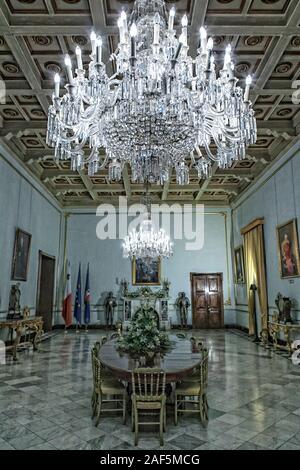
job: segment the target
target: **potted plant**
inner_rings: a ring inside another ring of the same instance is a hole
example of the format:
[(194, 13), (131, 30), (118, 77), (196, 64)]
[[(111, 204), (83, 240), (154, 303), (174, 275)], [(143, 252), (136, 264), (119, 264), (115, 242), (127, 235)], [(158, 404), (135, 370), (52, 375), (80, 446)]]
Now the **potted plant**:
[(132, 321), (125, 336), (121, 337), (118, 341), (118, 349), (128, 353), (135, 357), (139, 357), (144, 356), (148, 361), (154, 358), (156, 353), (164, 353), (169, 349), (170, 345), (169, 337), (167, 333), (159, 331), (156, 320), (152, 312), (148, 309), (142, 308)]

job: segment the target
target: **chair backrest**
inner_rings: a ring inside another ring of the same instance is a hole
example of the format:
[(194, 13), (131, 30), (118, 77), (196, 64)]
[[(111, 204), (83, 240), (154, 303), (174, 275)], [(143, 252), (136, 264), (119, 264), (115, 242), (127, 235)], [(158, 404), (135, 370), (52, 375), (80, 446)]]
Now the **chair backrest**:
[(195, 350), (202, 351), (202, 350), (204, 347), (204, 343), (202, 338), (195, 336), (191, 336), (193, 337), (190, 337), (191, 344), (193, 349)]
[(91, 351), (91, 356), (92, 368), (93, 382), (95, 385), (95, 363), (94, 358), (98, 358), (99, 354), (98, 347), (96, 347), (96, 343), (92, 348)]
[(166, 380), (166, 376), (165, 372), (160, 369), (154, 368), (137, 368), (132, 373), (132, 385), (133, 393), (138, 401), (158, 401), (162, 399), (165, 395)]
[(108, 340), (107, 336), (105, 336), (101, 338), (100, 342), (101, 346), (107, 342)]
[(92, 350), (97, 357), (99, 357), (99, 355), (101, 347), (101, 343), (102, 342), (98, 341), (94, 343)]
[(110, 340), (112, 340), (120, 337), (119, 333), (112, 333), (110, 337)]
[(200, 383), (202, 390), (206, 390), (206, 389), (208, 385), (208, 351), (205, 347), (202, 351), (202, 359), (200, 365), (199, 364)]
[(177, 333), (176, 336), (181, 339), (185, 339), (187, 337), (185, 333)]

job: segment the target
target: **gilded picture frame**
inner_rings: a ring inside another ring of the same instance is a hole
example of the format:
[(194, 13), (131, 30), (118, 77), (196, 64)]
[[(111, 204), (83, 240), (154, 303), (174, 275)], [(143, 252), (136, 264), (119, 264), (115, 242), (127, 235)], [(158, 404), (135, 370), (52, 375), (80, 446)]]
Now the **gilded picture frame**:
[(139, 259), (134, 258), (132, 262), (132, 281), (133, 285), (138, 286), (145, 286), (143, 285), (152, 286), (156, 286), (161, 285), (161, 258), (145, 260)]
[(32, 235), (18, 228), (16, 229), (15, 238), (13, 256), (12, 265), (11, 280), (20, 281), (27, 281), (28, 269), (30, 252), (31, 240)]
[(244, 253), (244, 249), (242, 244), (234, 249), (234, 266), (235, 284), (245, 284), (246, 281), (245, 276), (245, 270)]
[(277, 237), (278, 258), (279, 264), (279, 272), (282, 279), (289, 279), (293, 278), (300, 277), (300, 266), (299, 245), (297, 225), (297, 219), (294, 218), (276, 227)]

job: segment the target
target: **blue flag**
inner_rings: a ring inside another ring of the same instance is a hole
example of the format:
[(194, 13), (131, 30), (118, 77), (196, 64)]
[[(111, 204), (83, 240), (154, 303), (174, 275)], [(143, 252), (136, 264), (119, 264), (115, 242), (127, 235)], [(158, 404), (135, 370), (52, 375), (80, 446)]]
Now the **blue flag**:
[(78, 324), (81, 325), (81, 316), (82, 302), (81, 283), (81, 265), (80, 263), (79, 267), (77, 283), (76, 291), (76, 295), (74, 309), (74, 318), (76, 319)]
[(85, 291), (84, 300), (84, 306), (85, 304), (84, 311), (84, 322), (87, 326), (90, 322), (90, 289), (89, 270), (89, 263), (88, 265), (86, 277)]

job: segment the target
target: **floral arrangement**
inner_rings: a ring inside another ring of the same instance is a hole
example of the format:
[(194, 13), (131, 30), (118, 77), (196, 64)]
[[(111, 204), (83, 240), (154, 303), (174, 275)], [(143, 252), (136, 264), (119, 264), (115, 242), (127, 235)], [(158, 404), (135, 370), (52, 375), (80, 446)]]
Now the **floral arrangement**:
[(150, 309), (142, 308), (140, 312), (136, 314), (129, 327), (128, 332), (126, 335), (118, 340), (118, 349), (122, 351), (127, 352), (133, 355), (145, 355), (152, 353), (160, 352), (162, 353), (168, 350), (171, 344), (167, 333), (159, 331), (156, 320)]

